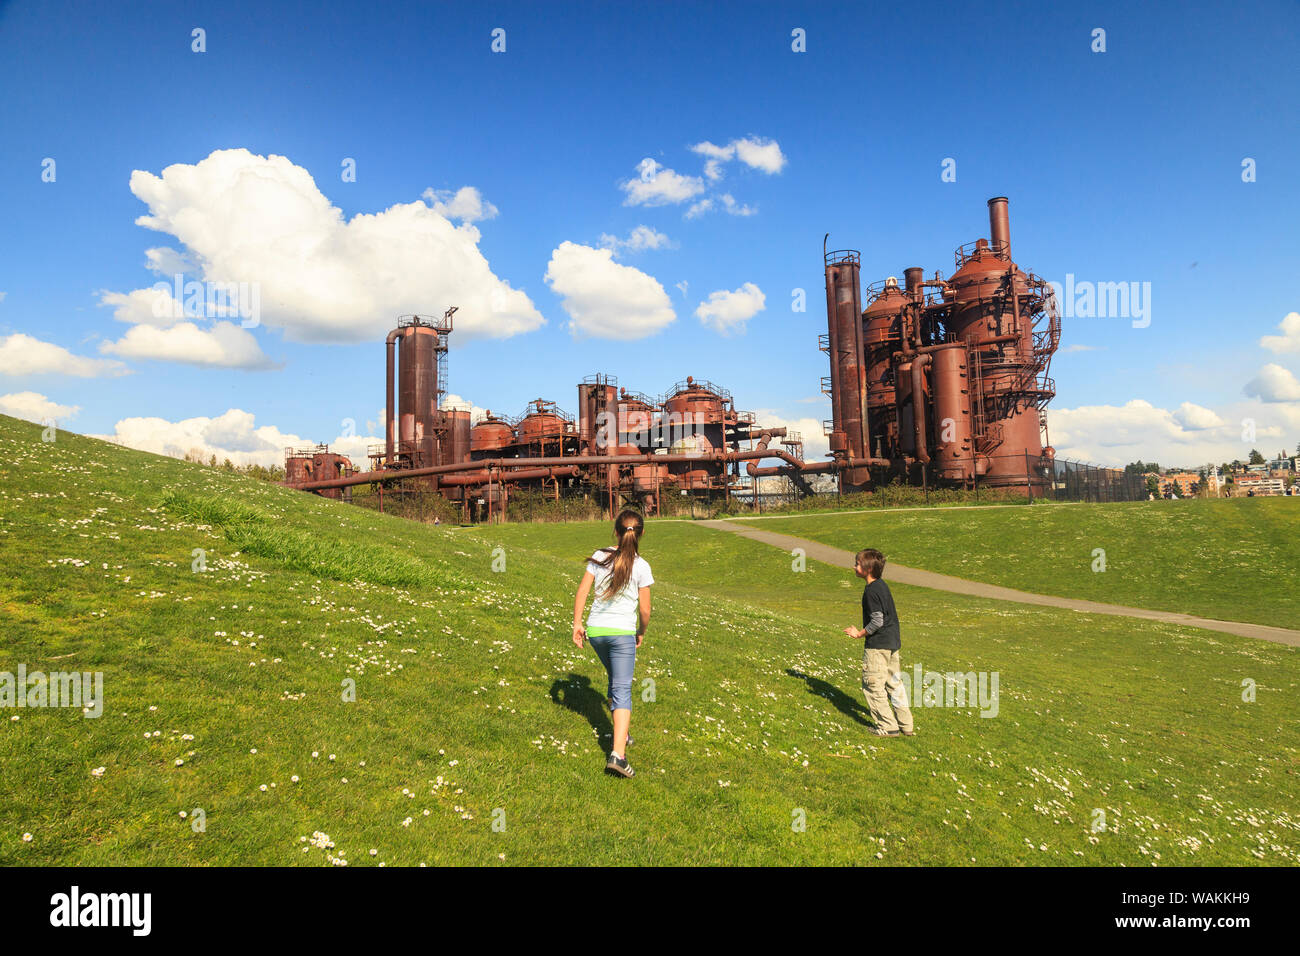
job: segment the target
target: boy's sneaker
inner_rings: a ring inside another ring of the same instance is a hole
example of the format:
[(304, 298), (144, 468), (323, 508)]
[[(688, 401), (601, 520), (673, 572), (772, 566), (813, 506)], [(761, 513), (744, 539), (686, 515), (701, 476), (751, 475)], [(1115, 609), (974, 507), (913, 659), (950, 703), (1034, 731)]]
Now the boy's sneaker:
[(898, 730), (891, 731), (887, 731), (877, 727), (869, 728), (869, 732), (874, 735), (881, 737), (895, 737), (902, 736), (902, 732)]
[(901, 736), (912, 737), (916, 736), (916, 732), (914, 728), (910, 730), (900, 730)]
[(606, 764), (606, 772), (616, 774), (626, 778), (634, 777), (634, 771), (625, 757), (617, 757), (611, 753)]

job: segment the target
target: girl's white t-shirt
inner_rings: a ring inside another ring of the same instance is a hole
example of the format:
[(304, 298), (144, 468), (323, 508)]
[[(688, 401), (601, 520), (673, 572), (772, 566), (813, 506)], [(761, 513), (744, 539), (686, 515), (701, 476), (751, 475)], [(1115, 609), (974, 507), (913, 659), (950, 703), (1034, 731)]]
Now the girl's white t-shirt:
[(588, 627), (615, 628), (626, 628), (626, 633), (635, 633), (638, 621), (639, 588), (651, 586), (654, 582), (650, 565), (639, 555), (635, 558), (632, 571), (628, 581), (620, 593), (604, 597), (603, 593), (605, 585), (612, 573), (613, 559), (604, 567), (596, 561), (609, 553), (602, 549), (593, 553), (585, 569), (595, 577), (593, 592), (595, 596), (587, 621)]

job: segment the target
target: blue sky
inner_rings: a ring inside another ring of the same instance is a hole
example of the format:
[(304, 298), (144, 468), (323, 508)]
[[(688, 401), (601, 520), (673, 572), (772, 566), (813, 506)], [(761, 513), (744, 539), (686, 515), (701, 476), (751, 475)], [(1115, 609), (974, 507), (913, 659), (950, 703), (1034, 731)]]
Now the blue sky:
[[(391, 4), (375, 12), (359, 5), (137, 4), (104, 16), (96, 5), (0, 4), (0, 191), (7, 237), (0, 272), (0, 409), (162, 451), (196, 446), (272, 461), (283, 438), (334, 441), (350, 417), (363, 439), (383, 402), (383, 334), (404, 304), (433, 313), (459, 304), (449, 390), (477, 407), (514, 413), (538, 396), (573, 410), (576, 382), (598, 370), (652, 395), (690, 374), (730, 387), (740, 407), (811, 434), (830, 410), (817, 391), (827, 360), (815, 345), (825, 326), (820, 244), (861, 249), (865, 283), (917, 266), (952, 274), (954, 247), (987, 234), (986, 198), (1009, 196), (1014, 258), (1047, 279), (1151, 283), (1149, 327), (1121, 318), (1066, 318), (1049, 421), (1060, 453), (1098, 461), (1216, 462), (1300, 443), (1300, 319), (1279, 329), (1296, 310), (1299, 129), (1295, 109), (1300, 5), (1122, 4)], [(197, 278), (260, 278), (277, 299), (256, 328), (228, 333), (223, 368), (204, 345), (217, 322), (200, 320), (187, 340), (133, 324), (108, 299), (156, 284), (145, 250), (166, 247), (189, 256)], [(230, 149), (221, 165), (268, 179), (254, 209), (233, 217), (208, 158)], [(671, 171), (702, 188), (681, 201), (636, 204), (627, 185), (650, 158), (654, 182)], [(426, 249), (435, 207), (466, 186), (497, 214), (452, 221)], [(261, 241), (280, 207), (314, 191), (292, 250)], [(716, 291), (742, 314), (755, 286), (764, 308), (722, 331), (695, 312)], [(627, 237), (640, 225), (665, 238), (665, 247), (604, 253), (601, 236)], [(132, 190), (135, 170), (160, 178), (154, 206)], [(732, 150), (710, 180), (699, 143)], [(499, 315), (485, 304), (504, 288), (527, 297)], [(753, 166), (737, 142), (778, 148)], [(645, 325), (617, 326), (620, 299)], [(346, 225), (357, 215), (380, 217), (373, 233)], [(793, 289), (807, 290), (807, 312), (791, 311)], [(191, 51), (193, 28), (206, 30), (206, 52)], [(806, 52), (791, 51), (793, 29), (806, 30)], [(356, 182), (341, 180), (343, 159), (356, 160)], [(491, 51), (493, 29), (505, 29), (505, 53)], [(1094, 29), (1105, 29), (1106, 52), (1092, 52)], [(956, 160), (956, 182), (940, 179), (946, 158)], [(41, 181), (44, 159), (55, 159), (56, 181)], [(1257, 181), (1242, 182), (1244, 159), (1254, 159)], [(152, 213), (162, 230), (135, 224)]]

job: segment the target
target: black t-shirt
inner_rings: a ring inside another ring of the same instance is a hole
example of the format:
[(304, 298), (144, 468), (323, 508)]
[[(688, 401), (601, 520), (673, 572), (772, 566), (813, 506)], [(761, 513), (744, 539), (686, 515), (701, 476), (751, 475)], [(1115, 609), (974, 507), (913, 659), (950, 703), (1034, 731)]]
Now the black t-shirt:
[(892, 594), (883, 580), (878, 579), (869, 583), (864, 589), (862, 598), (863, 628), (868, 627), (873, 612), (880, 612), (883, 618), (883, 623), (880, 628), (865, 638), (865, 647), (876, 649), (897, 650), (901, 649), (901, 633)]

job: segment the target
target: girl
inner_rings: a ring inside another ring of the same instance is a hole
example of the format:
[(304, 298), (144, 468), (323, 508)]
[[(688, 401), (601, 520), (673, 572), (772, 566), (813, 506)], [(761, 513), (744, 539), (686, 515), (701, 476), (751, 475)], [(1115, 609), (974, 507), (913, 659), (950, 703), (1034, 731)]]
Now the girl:
[[(613, 743), (605, 770), (625, 777), (632, 777), (634, 772), (625, 756), (630, 721), (631, 691), (636, 650), (641, 644), (651, 616), (650, 586), (654, 583), (650, 566), (638, 553), (644, 523), (640, 513), (625, 508), (614, 522), (615, 547), (600, 549), (590, 556), (576, 596), (574, 610), (573, 641), (580, 649), (588, 638), (608, 673), (608, 701), (613, 721)], [(582, 613), (594, 583), (597, 592), (585, 628), (581, 623)]]

